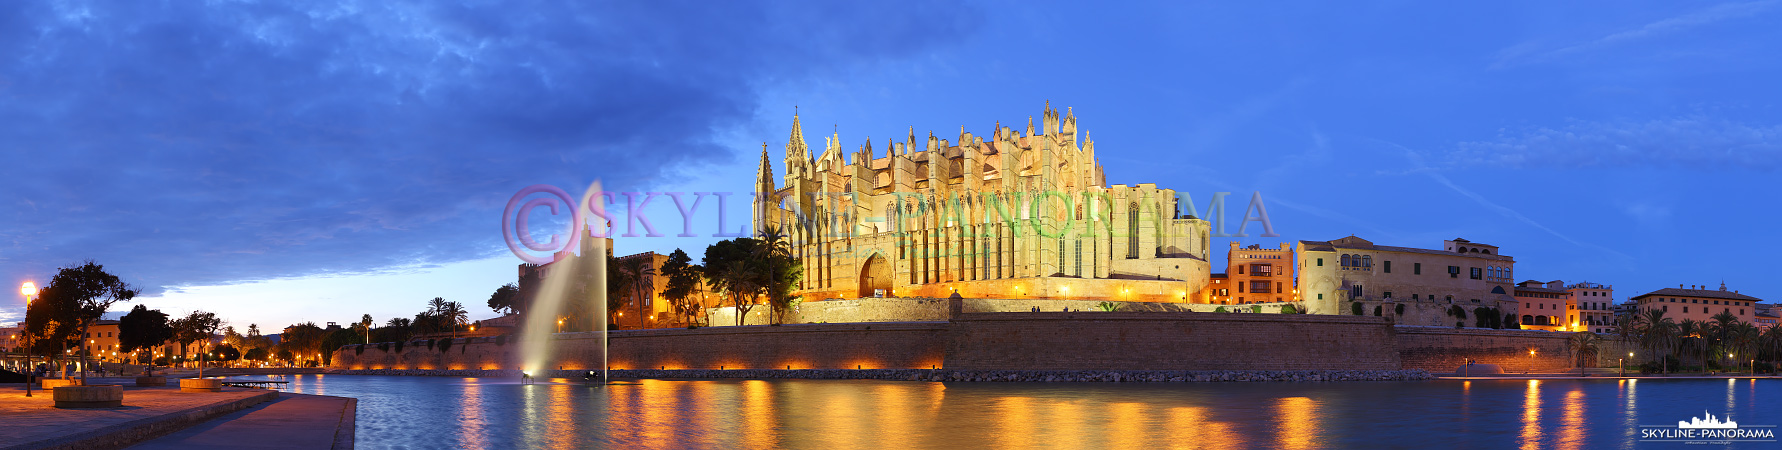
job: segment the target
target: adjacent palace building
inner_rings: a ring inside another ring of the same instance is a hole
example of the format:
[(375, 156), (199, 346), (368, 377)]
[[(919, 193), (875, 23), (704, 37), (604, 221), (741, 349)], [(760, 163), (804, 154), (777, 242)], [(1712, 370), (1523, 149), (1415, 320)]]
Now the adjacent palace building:
[(794, 292), (808, 300), (867, 297), (945, 297), (957, 292), (968, 297), (1095, 299), (1156, 302), (1187, 302), (1208, 285), (1208, 221), (1179, 216), (1176, 192), (1149, 184), (1107, 184), (1092, 140), (1079, 131), (1075, 115), (1046, 106), (1037, 129), (1030, 119), (1024, 131), (997, 124), (987, 137), (962, 131), (956, 140), (910, 135), (902, 142), (864, 143), (854, 151), (844, 151), (838, 134), (826, 138), (820, 155), (812, 155), (795, 114), (782, 163), (784, 170), (776, 174), (764, 145), (756, 187), (763, 200), (756, 203), (753, 220), (756, 231), (770, 226), (789, 236), (795, 253), (805, 269), (802, 285)]

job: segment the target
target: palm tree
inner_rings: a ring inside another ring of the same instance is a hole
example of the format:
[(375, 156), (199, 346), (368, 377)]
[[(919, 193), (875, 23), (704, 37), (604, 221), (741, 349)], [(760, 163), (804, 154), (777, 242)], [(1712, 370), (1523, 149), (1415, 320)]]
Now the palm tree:
[(797, 264), (791, 253), (791, 243), (787, 234), (779, 227), (769, 225), (762, 228), (759, 233), (759, 244), (756, 248), (753, 257), (769, 270), (761, 287), (767, 292), (769, 306), (773, 311), (774, 323), (780, 323), (790, 299), (788, 288), (799, 271)]
[(1705, 331), (1706, 323), (1694, 321), (1693, 319), (1686, 319), (1676, 325), (1676, 338), (1680, 341), (1679, 349), (1691, 355), (1701, 355), (1703, 360), (1702, 366), (1705, 372), (1706, 364), (1706, 350), (1705, 341), (1701, 338), (1707, 335)]
[(369, 336), (370, 330), (374, 322), (370, 314), (364, 314), (361, 321), (357, 324), (364, 337), (364, 343), (369, 345)]
[(619, 285), (629, 290), (638, 312), (639, 329), (648, 327), (646, 320), (648, 316), (644, 312), (644, 303), (653, 295), (654, 287), (654, 278), (657, 272), (652, 258), (644, 257), (636, 257), (619, 261), (619, 271), (622, 276), (622, 281)]
[(1584, 367), (1583, 361), (1587, 355), (1593, 355), (1597, 352), (1602, 340), (1600, 336), (1593, 332), (1575, 332), (1569, 338), (1570, 348), (1574, 356), (1574, 365), (1580, 368)]
[(1713, 354), (1716, 355), (1723, 353), (1731, 347), (1727, 342), (1732, 335), (1738, 330), (1737, 325), (1741, 323), (1736, 316), (1727, 311), (1724, 311), (1711, 317), (1712, 322), (1711, 333), (1716, 343), (1718, 344)]
[(1768, 328), (1763, 332), (1760, 338), (1759, 353), (1762, 359), (1765, 359), (1773, 363), (1782, 358), (1782, 326)]
[(1669, 356), (1669, 350), (1676, 345), (1677, 327), (1676, 323), (1670, 319), (1665, 317), (1663, 309), (1649, 309), (1639, 316), (1641, 332), (1640, 340), (1643, 348), (1647, 349), (1661, 364), (1661, 372), (1668, 372), (1668, 362), (1665, 357)]
[(733, 261), (721, 274), (720, 286), (732, 296), (732, 300), (737, 312), (736, 317), (738, 326), (743, 325), (746, 315), (753, 308), (755, 298), (761, 289), (758, 273), (759, 268), (742, 261)]
[[(1757, 349), (1761, 339), (1761, 332), (1755, 325), (1740, 322), (1731, 325), (1732, 330), (1727, 334), (1731, 349), (1741, 356), (1740, 360), (1749, 360), (1753, 361), (1757, 359)], [(1739, 360), (1734, 360), (1735, 366), (1742, 365)]]
[(445, 302), (436, 313), (439, 318), (451, 331), (456, 332), (457, 329), (468, 322), (468, 312), (459, 302)]

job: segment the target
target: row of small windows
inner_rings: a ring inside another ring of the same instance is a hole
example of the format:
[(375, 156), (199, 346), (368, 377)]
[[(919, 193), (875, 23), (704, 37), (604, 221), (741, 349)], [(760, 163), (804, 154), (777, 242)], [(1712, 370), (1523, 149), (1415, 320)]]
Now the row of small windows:
[(1521, 321), (1523, 325), (1557, 325), (1557, 317), (1541, 316), (1523, 315)]
[[(1362, 298), (1364, 293), (1363, 285), (1356, 285), (1351, 288), (1351, 298)], [(1410, 298), (1414, 301), (1417, 300), (1426, 300), (1433, 301), (1437, 300), (1436, 295), (1421, 296), (1420, 294), (1412, 294)], [(1381, 292), (1382, 299), (1392, 299), (1394, 294), (1390, 291)], [(1446, 295), (1443, 300), (1449, 301), (1453, 301), (1454, 297), (1451, 295)], [(1472, 302), (1479, 302), (1479, 299), (1473, 299)]]
[[(1513, 279), (1512, 272), (1509, 268), (1489, 267), (1484, 269), (1478, 268), (1470, 268), (1469, 279), (1484, 279), (1488, 276), (1494, 280), (1504, 280)], [(1347, 270), (1356, 270), (1373, 268), (1371, 255), (1353, 255), (1345, 254), (1340, 256), (1340, 265)], [(1448, 272), (1451, 278), (1458, 278), (1461, 266), (1448, 266)], [(1392, 261), (1382, 261), (1382, 273), (1392, 273)], [(1421, 275), (1421, 263), (1413, 263), (1413, 275)], [(1323, 258), (1316, 258), (1315, 265), (1320, 267), (1324, 265)]]
[(1714, 300), (1693, 299), (1681, 298), (1657, 298), (1656, 301), (1674, 303), (1688, 303), (1705, 304), (1724, 305), (1743, 304), (1741, 303), (1733, 303), (1730, 301)]
[[(1270, 293), (1270, 282), (1266, 281), (1250, 281), (1248, 293)], [(1273, 293), (1283, 293), (1284, 288), (1282, 282), (1273, 282)], [(1239, 293), (1246, 293), (1245, 284), (1239, 283), (1238, 285)]]
[(1353, 255), (1345, 254), (1341, 256), (1341, 266), (1346, 267), (1372, 267), (1372, 259), (1370, 255)]
[[(1723, 312), (1741, 315), (1745, 314), (1745, 308), (1739, 308), (1735, 311), (1731, 308), (1723, 308)], [(1682, 313), (1689, 313), (1691, 308), (1687, 306), (1682, 306)], [(1706, 307), (1702, 307), (1700, 313), (1706, 313), (1710, 312), (1710, 308)], [(1669, 312), (1669, 305), (1661, 305), (1664, 311)]]

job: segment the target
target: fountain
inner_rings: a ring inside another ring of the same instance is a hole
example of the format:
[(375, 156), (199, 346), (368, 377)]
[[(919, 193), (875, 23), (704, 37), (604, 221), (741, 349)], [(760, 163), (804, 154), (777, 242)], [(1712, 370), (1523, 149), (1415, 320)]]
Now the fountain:
[[(542, 370), (548, 369), (556, 315), (570, 301), (585, 301), (594, 303), (593, 317), (600, 332), (601, 380), (605, 385), (607, 360), (606, 243), (604, 236), (595, 236), (591, 226), (581, 219), (587, 213), (593, 213), (595, 218), (605, 218), (604, 203), (594, 200), (601, 188), (597, 181), (591, 184), (573, 213), (572, 227), (576, 230), (545, 274), (540, 291), (522, 327), (521, 354), (522, 382), (528, 382)], [(574, 294), (573, 284), (584, 276), (589, 280), (588, 298), (568, 298)], [(587, 245), (578, 246), (577, 242), (586, 239)]]

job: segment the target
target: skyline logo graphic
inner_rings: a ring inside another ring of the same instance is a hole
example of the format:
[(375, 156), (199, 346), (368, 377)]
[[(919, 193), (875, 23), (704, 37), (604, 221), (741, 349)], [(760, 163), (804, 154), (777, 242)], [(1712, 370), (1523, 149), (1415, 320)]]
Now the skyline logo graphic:
[(1714, 416), (1704, 409), (1704, 415), (1705, 419), (1700, 417), (1693, 417), (1688, 421), (1678, 421), (1678, 429), (1734, 429), (1738, 428), (1737, 422), (1729, 419), (1724, 421), (1719, 420)]
[(1640, 425), (1639, 430), (1639, 442), (1675, 442), (1687, 444), (1704, 444), (1719, 445), (1737, 442), (1777, 442), (1774, 432), (1776, 425), (1741, 425), (1730, 417), (1720, 418), (1705, 409), (1702, 417), (1692, 417), (1687, 420), (1679, 420), (1676, 426), (1650, 425)]

